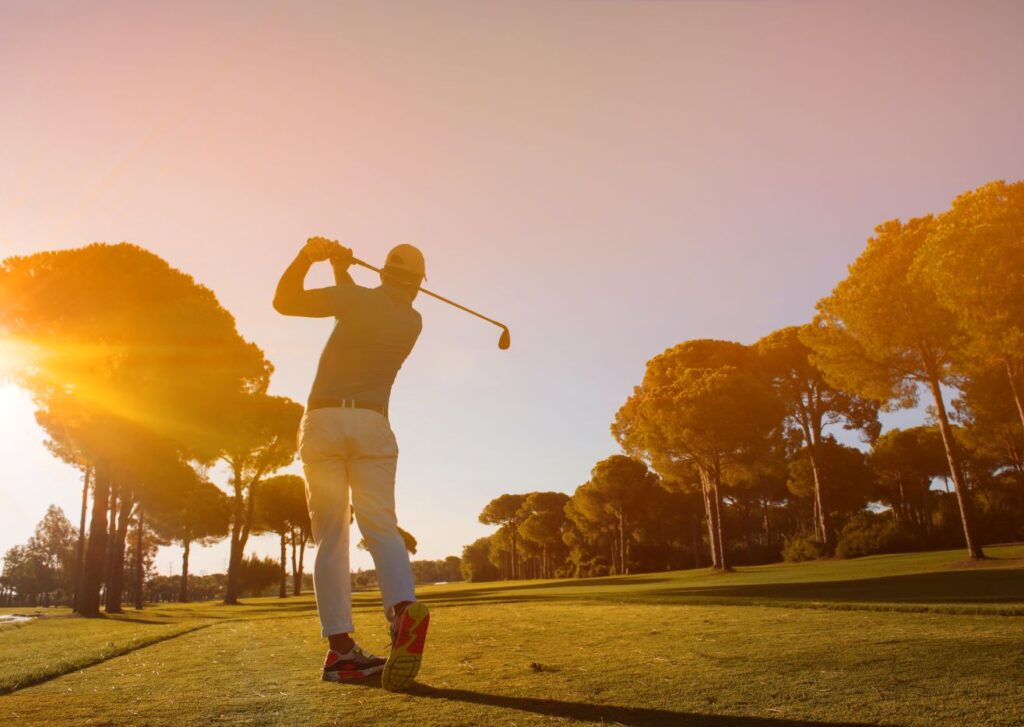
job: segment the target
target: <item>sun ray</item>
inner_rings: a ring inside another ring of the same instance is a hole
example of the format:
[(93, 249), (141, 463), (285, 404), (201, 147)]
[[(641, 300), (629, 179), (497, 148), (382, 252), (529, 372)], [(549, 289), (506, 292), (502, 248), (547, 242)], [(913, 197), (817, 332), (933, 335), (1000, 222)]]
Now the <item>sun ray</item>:
[[(214, 426), (192, 418), (157, 415), (155, 411), (169, 412), (173, 407), (156, 407), (149, 401), (144, 381), (138, 381), (136, 386), (127, 385), (116, 373), (116, 362), (129, 358), (149, 362), (152, 376), (166, 376), (174, 363), (190, 356), (203, 356), (202, 347), (132, 346), (110, 343), (63, 342), (59, 343), (34, 341), (5, 337), (0, 340), (0, 380), (9, 379), (23, 383), (41, 401), (53, 396), (61, 395), (69, 397), (84, 409), (99, 415), (113, 417), (136, 425), (156, 435), (167, 436), (213, 437), (216, 433)], [(90, 370), (93, 375), (82, 377), (81, 372)]]

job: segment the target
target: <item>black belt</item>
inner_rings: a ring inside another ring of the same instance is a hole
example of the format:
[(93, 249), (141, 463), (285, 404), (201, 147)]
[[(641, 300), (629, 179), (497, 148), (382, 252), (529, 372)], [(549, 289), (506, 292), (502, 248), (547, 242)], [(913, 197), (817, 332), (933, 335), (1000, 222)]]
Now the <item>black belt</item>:
[(309, 401), (306, 410), (311, 411), (316, 409), (329, 408), (348, 408), (365, 409), (377, 412), (387, 417), (388, 413), (387, 406), (374, 402), (350, 399), (316, 399)]

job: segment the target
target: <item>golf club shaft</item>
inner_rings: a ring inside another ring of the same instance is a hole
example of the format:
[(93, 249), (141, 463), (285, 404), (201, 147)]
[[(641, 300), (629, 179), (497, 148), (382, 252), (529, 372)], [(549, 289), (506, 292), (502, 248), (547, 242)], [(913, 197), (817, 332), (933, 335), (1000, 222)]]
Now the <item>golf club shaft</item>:
[[(499, 322), (481, 314), (469, 308), (424, 288), (420, 287), (419, 291), (425, 294), (473, 315), (477, 317), (501, 328), (507, 330), (507, 326)], [(381, 269), (376, 267), (357, 258), (352, 257), (351, 262), (381, 274)]]

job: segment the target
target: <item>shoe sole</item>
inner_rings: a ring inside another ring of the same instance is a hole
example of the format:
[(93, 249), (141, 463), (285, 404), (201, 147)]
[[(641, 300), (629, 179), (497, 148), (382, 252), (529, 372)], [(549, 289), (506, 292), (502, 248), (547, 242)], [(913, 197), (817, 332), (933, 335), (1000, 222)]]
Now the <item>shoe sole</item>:
[(420, 668), (430, 617), (428, 607), (418, 602), (414, 602), (407, 607), (400, 618), (398, 633), (382, 673), (382, 688), (391, 691), (404, 690), (413, 682)]
[(323, 672), (321, 677), (322, 681), (335, 683), (360, 679), (369, 677), (379, 673), (383, 670), (384, 665), (360, 670)]

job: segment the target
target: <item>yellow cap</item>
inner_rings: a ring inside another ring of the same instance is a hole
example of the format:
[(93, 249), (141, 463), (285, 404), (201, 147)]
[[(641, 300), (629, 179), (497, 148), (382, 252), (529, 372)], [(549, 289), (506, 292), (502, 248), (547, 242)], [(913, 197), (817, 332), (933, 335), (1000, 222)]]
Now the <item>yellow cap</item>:
[(420, 250), (414, 246), (407, 244), (400, 244), (393, 248), (388, 254), (385, 264), (385, 268), (392, 268), (426, 279), (424, 257)]

